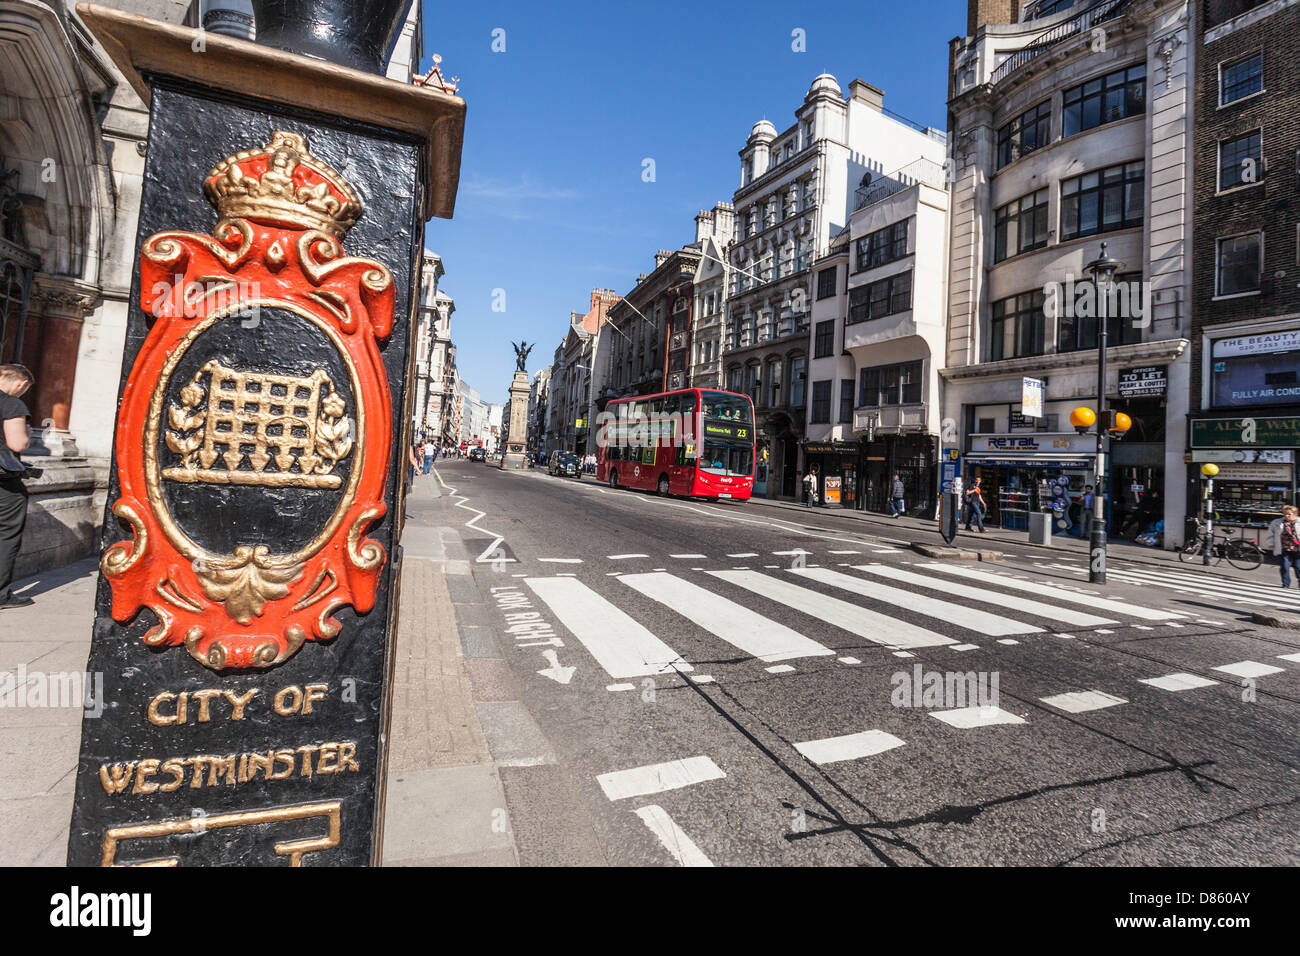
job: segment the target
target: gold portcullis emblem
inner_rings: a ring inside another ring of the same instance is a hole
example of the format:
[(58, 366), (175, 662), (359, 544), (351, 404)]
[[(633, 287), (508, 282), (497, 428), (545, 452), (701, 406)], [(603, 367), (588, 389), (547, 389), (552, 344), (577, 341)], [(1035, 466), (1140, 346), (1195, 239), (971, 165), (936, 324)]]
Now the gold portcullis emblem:
[(307, 377), (237, 371), (210, 359), (181, 391), (182, 406), (170, 406), (166, 446), (182, 458), (179, 465), (163, 469), (163, 478), (179, 482), (338, 489), (342, 478), (332, 472), (336, 464), (352, 451), (351, 424), (344, 416), (346, 405), (326, 371), (318, 369)]

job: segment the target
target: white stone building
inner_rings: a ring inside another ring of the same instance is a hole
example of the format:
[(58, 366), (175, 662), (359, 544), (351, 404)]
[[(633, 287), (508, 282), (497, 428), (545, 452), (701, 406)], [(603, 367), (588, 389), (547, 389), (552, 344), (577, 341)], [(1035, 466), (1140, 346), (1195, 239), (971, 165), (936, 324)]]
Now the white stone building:
[(444, 431), (443, 424), (448, 412), (447, 406), (453, 385), (450, 380), (451, 316), (455, 309), (454, 300), (439, 288), (439, 281), (445, 273), (441, 258), (426, 249), (422, 261), (420, 294), (415, 343), (416, 355), (413, 414), (413, 433), (439, 440)]
[(921, 129), (885, 114), (882, 91), (861, 80), (853, 80), (847, 100), (834, 77), (824, 73), (814, 80), (790, 126), (780, 132), (766, 119), (755, 124), (741, 152), (740, 185), (732, 198), (737, 222), (729, 260), (723, 367), (726, 389), (749, 394), (755, 403), (758, 457), (754, 493), (759, 496), (794, 498), (799, 485), (802, 445), (811, 402), (807, 373), (809, 338), (811, 264), (827, 251), (829, 240), (849, 224), (854, 189), (867, 178), (896, 170), (920, 156), (942, 164), (945, 150), (943, 132)]
[[(1133, 489), (1165, 488), (1166, 545), (1180, 541), (1185, 502), (1183, 482), (1164, 479), (1183, 474), (1189, 373), (1192, 103), (1193, 5), (1169, 0), (1129, 0), (1025, 5), (970, 0), (969, 36), (951, 41), (950, 135), (954, 143), (945, 413), (963, 437), (966, 476), (981, 475), (993, 523), (1024, 528), (1027, 512), (1045, 507), (1051, 480), (1069, 479), (1072, 495), (1095, 479), (1092, 436), (1078, 436), (1067, 421), (1072, 408), (1097, 405), (1097, 297), (1084, 270), (1106, 241), (1108, 255), (1124, 263), (1117, 294), (1108, 305), (1108, 401), (1135, 419), (1134, 431), (1113, 450), (1111, 487), (1119, 500), (1112, 523), (1134, 504)], [(1119, 376), (1138, 369), (1164, 369), (1164, 395), (1123, 398)], [(1045, 381), (1044, 417), (1026, 417), (1021, 406), (1023, 377)], [(1058, 532), (1081, 531), (1077, 504), (1056, 525)]]
[(812, 292), (812, 348), (809, 366), (810, 396), (806, 457), (810, 468), (815, 467), (826, 504), (885, 511), (894, 474), (904, 483), (906, 510), (921, 512), (933, 504), (941, 423), (938, 370), (945, 358), (947, 299), (948, 200), (944, 167), (928, 159), (920, 158), (857, 189), (849, 227), (832, 241), (829, 255), (815, 265)]
[(735, 227), (734, 209), (730, 203), (718, 202), (710, 211), (701, 210), (696, 217), (696, 246), (701, 256), (694, 276), (692, 318), (689, 337), (691, 362), (688, 383), (691, 387), (720, 388), (723, 383), (721, 356), (722, 356), (725, 307), (727, 258)]

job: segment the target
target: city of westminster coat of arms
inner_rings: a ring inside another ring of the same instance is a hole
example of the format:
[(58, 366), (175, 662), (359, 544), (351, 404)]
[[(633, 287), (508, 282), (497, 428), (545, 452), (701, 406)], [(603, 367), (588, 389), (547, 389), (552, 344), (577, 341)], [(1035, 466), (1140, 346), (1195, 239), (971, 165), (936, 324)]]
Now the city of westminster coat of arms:
[(392, 438), (392, 402), (379, 347), (393, 331), (394, 277), (380, 261), (345, 256), (341, 241), (362, 213), (362, 202), (343, 176), (311, 154), (302, 135), (279, 131), (266, 146), (239, 152), (212, 167), (202, 186), (220, 216), (211, 236), (177, 230), (155, 233), (141, 244), (140, 304), (152, 322), (123, 392), (115, 438), (120, 494), (111, 509), (134, 533), (104, 551), (100, 568), (112, 587), (112, 615), (125, 623), (147, 607), (158, 620), (142, 637), (155, 648), (182, 644), (194, 658), (213, 670), (271, 667), (294, 655), (306, 641), (335, 638), (342, 627), (333, 615), (348, 604), (360, 615), (372, 610), (386, 551), (365, 533), (383, 518)]

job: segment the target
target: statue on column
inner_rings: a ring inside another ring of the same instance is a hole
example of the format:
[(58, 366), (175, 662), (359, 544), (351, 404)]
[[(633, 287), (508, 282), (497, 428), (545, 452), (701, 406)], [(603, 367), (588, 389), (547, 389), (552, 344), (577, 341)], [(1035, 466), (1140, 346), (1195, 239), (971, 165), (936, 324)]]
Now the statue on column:
[(517, 371), (526, 371), (526, 364), (528, 356), (534, 347), (527, 344), (526, 339), (518, 343), (511, 343), (515, 351), (517, 362)]

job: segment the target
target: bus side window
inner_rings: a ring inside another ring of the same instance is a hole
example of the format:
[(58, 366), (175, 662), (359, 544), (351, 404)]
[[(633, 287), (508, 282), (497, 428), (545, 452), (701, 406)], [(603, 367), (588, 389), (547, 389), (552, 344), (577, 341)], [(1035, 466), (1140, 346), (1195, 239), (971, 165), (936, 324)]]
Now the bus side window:
[(689, 414), (694, 412), (696, 408), (696, 396), (692, 393), (681, 395), (680, 406), (680, 410), (682, 414)]

